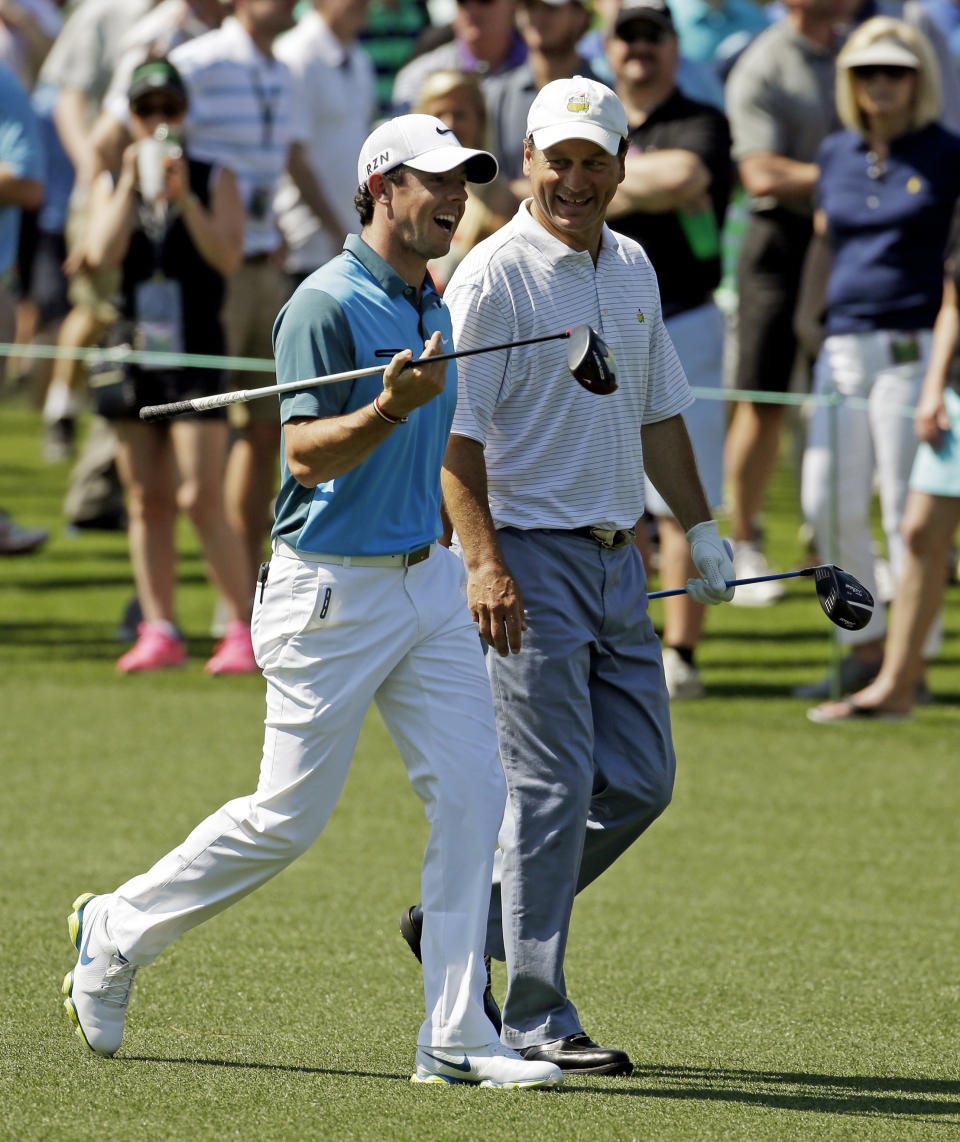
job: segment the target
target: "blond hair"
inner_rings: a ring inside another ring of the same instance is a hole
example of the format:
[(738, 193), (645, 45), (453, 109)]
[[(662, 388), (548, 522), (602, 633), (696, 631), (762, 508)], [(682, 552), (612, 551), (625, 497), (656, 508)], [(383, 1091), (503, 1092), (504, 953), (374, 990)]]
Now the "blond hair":
[(453, 91), (462, 89), (466, 91), (478, 115), (481, 126), (481, 137), (486, 138), (488, 120), (486, 103), (480, 82), (476, 75), (457, 69), (441, 69), (429, 73), (425, 78), (419, 90), (415, 105), (410, 109), (414, 112), (423, 113), (433, 100), (445, 97)]
[(866, 21), (851, 33), (837, 58), (836, 103), (839, 116), (844, 125), (850, 129), (862, 134), (866, 126), (864, 114), (858, 103), (854, 86), (853, 68), (846, 62), (867, 47), (879, 41), (888, 40), (897, 41), (918, 59), (917, 82), (910, 123), (911, 130), (918, 130), (939, 118), (942, 103), (939, 65), (930, 41), (920, 29), (901, 20), (880, 15)]

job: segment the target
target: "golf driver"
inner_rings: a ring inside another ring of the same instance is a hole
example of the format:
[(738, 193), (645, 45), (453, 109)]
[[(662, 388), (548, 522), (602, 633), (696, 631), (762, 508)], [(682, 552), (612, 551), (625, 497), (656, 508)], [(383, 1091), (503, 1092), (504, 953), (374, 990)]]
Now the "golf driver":
[[(760, 582), (797, 577), (814, 577), (817, 595), (822, 609), (831, 622), (848, 630), (859, 630), (866, 626), (873, 614), (874, 600), (869, 591), (851, 574), (834, 565), (820, 565), (795, 571), (778, 573), (763, 576), (727, 581), (727, 585), (735, 587)], [(686, 587), (654, 592), (648, 595), (649, 600), (686, 593)]]
[[(529, 344), (568, 338), (567, 367), (579, 383), (591, 392), (605, 395), (616, 390), (615, 363), (611, 352), (600, 336), (589, 325), (580, 325), (560, 333), (435, 356), (427, 359), (433, 363)], [(387, 364), (245, 390), (239, 390), (164, 404), (147, 406), (140, 410), (140, 419), (147, 422), (171, 417), (191, 411), (200, 412), (297, 390), (375, 375), (386, 371)], [(375, 354), (392, 356), (400, 350), (378, 350)], [(422, 360), (412, 360), (404, 367), (409, 368), (420, 364)]]

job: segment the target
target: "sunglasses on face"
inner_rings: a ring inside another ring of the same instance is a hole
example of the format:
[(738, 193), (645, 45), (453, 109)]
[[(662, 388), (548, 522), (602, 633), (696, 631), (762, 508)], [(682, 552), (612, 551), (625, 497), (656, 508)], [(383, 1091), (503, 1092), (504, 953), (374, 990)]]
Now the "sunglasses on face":
[(853, 68), (853, 73), (857, 78), (869, 81), (879, 77), (895, 81), (899, 81), (915, 73), (913, 68), (902, 66), (877, 64), (879, 65), (867, 65)]
[(668, 33), (665, 28), (649, 23), (627, 24), (616, 31), (616, 37), (626, 43), (640, 42), (657, 45), (663, 42), (667, 37)]
[(131, 109), (136, 116), (143, 118), (158, 115), (168, 118), (177, 116), (185, 112), (186, 108), (182, 102), (174, 100), (151, 100), (140, 101), (134, 104)]

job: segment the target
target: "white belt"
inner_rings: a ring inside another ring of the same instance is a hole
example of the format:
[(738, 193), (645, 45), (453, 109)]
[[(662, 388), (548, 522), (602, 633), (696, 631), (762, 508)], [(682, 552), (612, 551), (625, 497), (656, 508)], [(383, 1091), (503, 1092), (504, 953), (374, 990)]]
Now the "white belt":
[(406, 568), (417, 564), (427, 559), (431, 554), (435, 544), (426, 545), (408, 553), (376, 556), (354, 556), (323, 553), (305, 552), (296, 549), (276, 538), (273, 543), (273, 550), (275, 554), (288, 558), (324, 564), (340, 565), (346, 567), (354, 566), (371, 567), (395, 567)]

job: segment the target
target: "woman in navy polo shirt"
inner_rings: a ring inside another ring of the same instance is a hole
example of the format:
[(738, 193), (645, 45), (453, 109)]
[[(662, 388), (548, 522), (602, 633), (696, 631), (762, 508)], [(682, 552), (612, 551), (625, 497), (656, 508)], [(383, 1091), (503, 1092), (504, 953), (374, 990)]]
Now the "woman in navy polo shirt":
[(910, 481), (910, 490), (902, 527), (906, 548), (905, 562), (894, 603), (881, 671), (874, 681), (845, 701), (824, 703), (808, 711), (809, 720), (821, 723), (843, 722), (861, 718), (904, 720), (910, 717), (915, 700), (917, 683), (923, 672), (923, 644), (941, 604), (946, 585), (948, 552), (960, 520), (960, 297), (960, 212), (957, 212), (940, 313), (935, 324), (932, 351), (914, 421), (915, 432), (920, 442)]
[[(903, 563), (903, 541), (899, 532), (916, 445), (911, 419), (901, 409), (916, 406), (930, 349), (931, 333), (942, 297), (944, 259), (954, 204), (960, 191), (960, 139), (938, 124), (940, 97), (938, 64), (928, 41), (913, 25), (879, 16), (856, 28), (837, 58), (837, 106), (846, 129), (824, 139), (817, 161), (821, 171), (815, 226), (829, 237), (833, 260), (827, 290), (825, 340), (816, 367), (814, 392), (862, 399), (843, 403), (837, 411), (836, 457), (831, 454), (830, 409), (818, 405), (810, 421), (802, 475), (802, 505), (821, 554), (850, 571), (875, 593), (870, 512), (874, 482), (878, 488), (889, 558), (895, 577)], [(852, 649), (840, 675), (844, 692), (856, 691), (876, 676), (882, 656), (886, 616), (880, 607), (863, 631), (839, 633)], [(801, 693), (807, 697), (829, 697), (829, 679)], [(831, 494), (834, 462), (838, 492)]]

